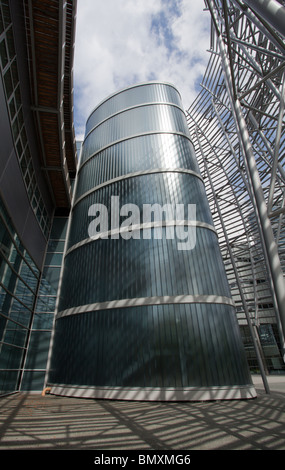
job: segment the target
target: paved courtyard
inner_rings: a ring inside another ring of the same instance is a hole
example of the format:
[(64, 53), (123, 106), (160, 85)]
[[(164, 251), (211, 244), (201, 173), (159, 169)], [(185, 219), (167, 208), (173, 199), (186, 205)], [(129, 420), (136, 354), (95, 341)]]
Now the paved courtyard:
[(59, 397), (51, 395), (31, 394), (17, 394), (0, 398), (0, 450), (60, 450), (94, 450), (99, 449), (103, 451), (116, 450), (156, 450), (160, 451), (177, 450), (285, 450), (285, 376), (268, 377), (271, 394), (266, 394), (260, 376), (254, 376), (258, 397), (252, 400), (178, 403), (148, 402), (128, 402)]

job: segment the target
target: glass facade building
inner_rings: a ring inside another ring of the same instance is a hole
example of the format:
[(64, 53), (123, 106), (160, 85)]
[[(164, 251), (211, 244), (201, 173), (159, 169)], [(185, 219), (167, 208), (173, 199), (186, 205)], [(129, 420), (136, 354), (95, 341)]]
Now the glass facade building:
[(55, 321), (48, 385), (54, 394), (127, 399), (156, 399), (173, 400), (247, 398), (255, 396), (217, 238), (205, 192), (204, 183), (198, 167), (179, 93), (171, 84), (151, 82), (133, 86), (112, 95), (95, 108), (87, 122), (65, 250), (61, 284)]
[[(262, 375), (264, 386), (268, 389), (266, 374), (285, 374), (284, 243), (285, 238), (284, 197), (284, 78), (282, 60), (285, 49), (282, 32), (272, 22), (269, 3), (262, 7), (262, 26), (253, 8), (246, 8), (238, 2), (205, 0), (205, 5), (211, 18), (210, 57), (199, 93), (184, 115), (179, 92), (171, 84), (151, 82), (130, 87), (110, 96), (95, 108), (87, 121), (85, 141), (76, 145), (73, 121), (73, 58), (77, 0), (1, 0), (0, 5), (0, 338), (0, 395), (22, 391), (40, 393), (49, 385), (53, 393), (82, 396), (141, 399), (198, 399), (252, 397), (255, 393), (248, 371)], [(279, 13), (284, 15), (284, 7), (280, 4)]]
[(71, 184), (76, 172), (76, 155), (72, 111), (72, 71), (76, 5), (76, 0), (59, 1), (45, 0), (34, 0), (30, 2), (19, 0), (0, 0), (0, 107), (1, 111), (0, 130), (1, 147), (0, 152), (0, 395), (22, 391), (41, 392), (44, 388), (50, 341), (52, 332), (61, 262), (65, 239), (65, 231), (71, 204)]

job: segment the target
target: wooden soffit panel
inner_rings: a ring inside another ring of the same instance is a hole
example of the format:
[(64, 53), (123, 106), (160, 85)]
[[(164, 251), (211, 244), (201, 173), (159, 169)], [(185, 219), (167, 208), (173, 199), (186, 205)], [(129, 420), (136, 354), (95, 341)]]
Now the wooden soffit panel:
[(72, 76), (76, 1), (50, 0), (26, 0), (26, 9), (28, 13), (26, 21), (27, 34), (31, 67), (31, 83), (32, 97), (42, 156), (42, 165), (48, 176), (55, 204), (59, 207), (70, 207), (71, 197), (69, 174), (74, 174), (76, 170), (76, 149), (73, 122), (73, 93)]

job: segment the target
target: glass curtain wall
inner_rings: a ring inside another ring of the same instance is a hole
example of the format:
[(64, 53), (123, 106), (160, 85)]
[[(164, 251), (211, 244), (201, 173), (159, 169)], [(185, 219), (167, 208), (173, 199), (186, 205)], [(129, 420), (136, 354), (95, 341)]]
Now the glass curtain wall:
[(33, 311), (39, 283), (40, 273), (38, 269), (22, 244), (14, 228), (10, 218), (1, 199), (0, 200), (0, 394), (10, 393), (19, 390), (30, 333), (30, 328), (33, 317)]
[(68, 216), (56, 215), (53, 219), (52, 227), (47, 247), (45, 259), (34, 310), (33, 320), (31, 323), (31, 328), (26, 359), (24, 363), (23, 376), (21, 386), (21, 391), (39, 391), (43, 390), (45, 380), (49, 349), (53, 326), (58, 287), (66, 235), (66, 230), (68, 223)]
[(51, 335), (53, 326), (58, 284), (59, 280), (68, 219), (66, 216), (55, 216), (54, 219), (46, 254), (43, 272), (39, 270), (23, 245), (14, 227), (10, 217), (1, 199), (0, 200), (0, 395), (6, 394), (18, 391), (41, 391), (44, 387)]
[(12, 133), (15, 145), (15, 149), (28, 195), (31, 202), (32, 208), (43, 233), (47, 239), (51, 225), (51, 221), (49, 217), (39, 188), (37, 182), (30, 149), (27, 137), (27, 132), (24, 120), (22, 98), (20, 88), (20, 84), (15, 46), (14, 42), (13, 29), (9, 4), (10, 3), (6, 0), (0, 2), (0, 71), (3, 83)]
[(56, 317), (48, 384), (52, 393), (71, 395), (126, 399), (148, 399), (177, 400), (233, 398), (252, 398), (255, 394), (248, 368), (215, 230), (178, 91), (171, 84), (152, 82), (128, 88), (112, 95), (95, 108), (87, 122), (66, 248), (59, 301)]

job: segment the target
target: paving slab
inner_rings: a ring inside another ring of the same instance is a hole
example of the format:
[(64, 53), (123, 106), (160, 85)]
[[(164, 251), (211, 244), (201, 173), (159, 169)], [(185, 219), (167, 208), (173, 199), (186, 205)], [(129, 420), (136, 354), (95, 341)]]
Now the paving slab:
[(215, 450), (285, 450), (285, 376), (268, 376), (270, 394), (265, 393), (261, 377), (255, 375), (253, 379), (257, 392), (257, 398), (249, 400), (217, 401), (207, 402), (132, 402), (61, 397), (52, 395), (30, 394), (20, 393), (0, 398), (0, 450), (62, 450), (123, 451), (143, 451)]

